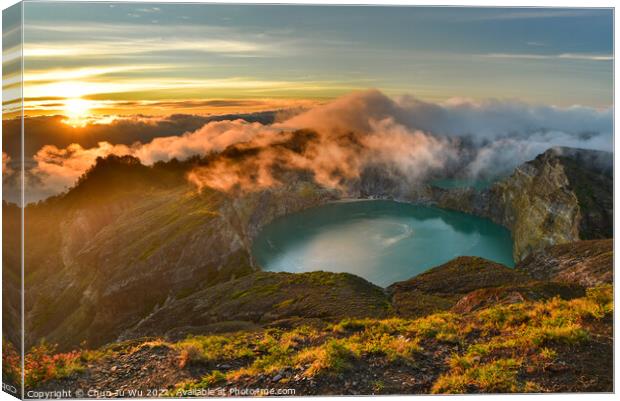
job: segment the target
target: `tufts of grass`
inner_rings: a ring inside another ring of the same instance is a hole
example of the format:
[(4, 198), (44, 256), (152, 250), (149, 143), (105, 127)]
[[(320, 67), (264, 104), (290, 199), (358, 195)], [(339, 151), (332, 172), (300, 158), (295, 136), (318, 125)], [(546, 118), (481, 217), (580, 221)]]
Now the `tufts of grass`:
[(179, 350), (179, 367), (183, 368), (189, 364), (194, 363), (207, 363), (225, 360), (230, 360), (254, 357), (254, 352), (249, 347), (247, 341), (241, 336), (190, 336), (184, 340), (175, 344), (174, 347)]
[[(481, 311), (473, 316), (472, 326), (485, 334), (482, 341), (469, 345), (463, 354), (454, 354), (449, 360), (449, 372), (437, 379), (432, 391), (440, 393), (535, 391), (539, 390), (538, 384), (531, 382), (519, 383), (517, 374), (522, 365), (526, 364), (534, 366), (551, 363), (557, 358), (557, 352), (554, 348), (562, 344), (576, 345), (588, 342), (590, 337), (586, 324), (588, 320), (609, 317), (613, 312), (613, 302), (611, 285), (588, 289), (586, 297), (566, 301), (556, 298), (542, 302), (532, 302), (491, 307)], [(423, 323), (421, 334), (434, 335), (440, 331), (433, 329), (442, 325), (441, 321), (437, 322), (437, 315), (427, 317), (433, 321)]]
[(320, 346), (303, 351), (296, 355), (295, 362), (298, 366), (307, 367), (304, 374), (311, 377), (320, 374), (336, 374), (341, 373), (351, 368), (353, 362), (359, 355), (349, 347), (347, 342), (342, 340), (332, 339)]
[(372, 321), (368, 319), (351, 319), (347, 318), (338, 323), (333, 325), (332, 329), (335, 333), (344, 334), (353, 332), (357, 332), (365, 330), (368, 325), (372, 324)]
[(537, 346), (547, 345), (553, 343), (578, 344), (589, 340), (589, 333), (579, 325), (575, 324), (566, 324), (568, 325), (556, 326), (552, 326), (536, 327), (526, 330), (526, 335), (533, 344)]
[[(249, 332), (227, 335), (192, 336), (173, 344), (157, 340), (145, 342), (134, 341), (100, 349), (68, 353), (57, 353), (54, 347), (44, 344), (33, 348), (26, 356), (26, 384), (31, 386), (53, 378), (61, 378), (83, 369), (83, 363), (115, 355), (115, 353), (165, 346), (178, 350), (181, 369), (193, 363), (203, 363), (211, 370), (202, 379), (179, 383), (176, 388), (183, 389), (218, 386), (223, 381), (234, 382), (239, 379), (285, 371), (310, 377), (325, 375), (335, 377), (345, 372), (351, 372), (357, 364), (371, 361), (386, 366), (393, 363), (402, 363), (413, 366), (423, 347), (445, 348), (446, 344), (456, 352), (446, 361), (445, 372), (434, 383), (432, 392), (440, 393), (539, 391), (538, 383), (525, 381), (519, 373), (536, 371), (556, 362), (560, 348), (563, 344), (578, 345), (589, 342), (590, 336), (588, 329), (593, 320), (609, 318), (613, 313), (612, 286), (602, 286), (588, 290), (585, 297), (567, 301), (559, 298), (544, 301), (495, 306), (467, 315), (442, 312), (413, 320), (399, 318), (381, 319), (346, 319), (328, 326), (314, 327), (304, 326), (291, 329), (265, 329), (259, 332)], [(222, 373), (210, 365), (233, 360), (239, 369)], [(2, 368), (9, 374), (12, 368), (5, 357)], [(372, 388), (377, 392), (384, 391), (380, 382)], [(13, 358), (18, 364), (20, 356), (13, 352)], [(322, 280), (328, 276), (317, 274), (315, 279)]]
[(480, 364), (477, 363), (473, 365), (456, 363), (450, 373), (440, 376), (434, 384), (432, 388), (433, 393), (461, 393), (476, 392), (495, 393), (516, 392), (521, 390), (517, 378), (518, 370), (522, 363), (519, 359), (508, 358), (506, 359), (499, 359), (488, 363)]
[(421, 351), (418, 338), (410, 338), (403, 335), (394, 336), (386, 334), (364, 333), (352, 337), (348, 339), (349, 348), (356, 350), (357, 353), (364, 355), (378, 355), (385, 356), (389, 362), (394, 362), (399, 361), (407, 363), (413, 363), (415, 353)]
[(461, 341), (463, 336), (467, 334), (467, 330), (463, 330), (461, 326), (461, 321), (456, 314), (449, 313), (439, 313), (418, 319), (413, 322), (410, 327), (412, 331), (421, 337), (435, 339), (442, 342), (453, 343), (457, 343)]
[(204, 388), (208, 388), (222, 383), (226, 381), (226, 375), (218, 370), (212, 370), (209, 374), (205, 375), (199, 383), (197, 387)]
[(269, 374), (291, 365), (292, 361), (291, 357), (296, 343), (300, 338), (293, 335), (286, 336), (285, 338), (279, 340), (271, 335), (266, 335), (259, 343), (259, 348), (258, 348), (263, 355), (256, 359), (245, 373), (255, 374), (261, 372)]

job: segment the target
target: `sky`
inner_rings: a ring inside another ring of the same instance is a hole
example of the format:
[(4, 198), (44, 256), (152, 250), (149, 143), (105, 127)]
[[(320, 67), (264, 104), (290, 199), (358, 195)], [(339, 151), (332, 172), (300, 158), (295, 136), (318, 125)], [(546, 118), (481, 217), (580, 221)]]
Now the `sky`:
[[(457, 8), (234, 5), (132, 3), (51, 3), (27, 2), (24, 11), (24, 89), (26, 114), (65, 114), (77, 122), (86, 114), (171, 114), (171, 110), (185, 113), (206, 114), (274, 109), (323, 102), (357, 90), (376, 88), (391, 96), (410, 95), (429, 101), (444, 101), (454, 98), (481, 99), (516, 99), (529, 103), (566, 107), (576, 105), (603, 108), (612, 105), (613, 17), (610, 9), (488, 8)], [(16, 49), (4, 46), (5, 63), (9, 62)], [(18, 78), (5, 76), (5, 90)]]
[[(3, 13), (3, 182), (18, 187), (22, 145), (29, 202), (67, 191), (99, 158), (112, 154), (136, 156), (146, 164), (220, 151), (235, 144), (279, 140), (281, 134), (301, 129), (317, 130), (322, 141), (304, 158), (292, 158), (290, 167), (313, 169), (316, 179), (329, 187), (333, 169), (350, 172), (352, 177), (379, 160), (395, 164), (408, 177), (424, 178), (430, 169), (451, 169), (455, 160), (464, 165), (459, 170), (469, 177), (498, 175), (498, 166), (508, 171), (555, 145), (610, 151), (613, 143), (613, 18), (612, 9), (401, 7), (353, 6), (298, 6), (132, 3), (25, 2), (23, 26), (24, 128), (26, 134), (22, 143), (21, 120), (12, 118), (19, 109), (21, 37), (19, 6)], [(266, 144), (264, 158), (250, 162), (249, 169), (261, 171), (263, 182), (272, 185), (271, 165), (284, 157), (271, 155)], [(233, 174), (243, 166), (227, 166), (223, 171), (199, 177), (217, 177), (218, 185), (239, 183)], [(354, 131), (367, 150), (358, 154), (339, 137)]]

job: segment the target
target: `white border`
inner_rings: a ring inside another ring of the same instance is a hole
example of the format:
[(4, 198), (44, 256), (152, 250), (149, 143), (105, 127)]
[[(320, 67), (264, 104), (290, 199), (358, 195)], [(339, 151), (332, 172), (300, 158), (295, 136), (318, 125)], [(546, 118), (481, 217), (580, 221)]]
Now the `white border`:
[[(360, 0), (341, 0), (337, 1), (323, 0), (304, 1), (300, 0), (289, 0), (285, 2), (258, 0), (199, 1), (170, 0), (166, 1), (134, 0), (130, 1), (114, 0), (93, 2), (158, 3), (163, 3), (244, 4), (279, 4), (334, 5), (365, 5), (444, 6), (497, 7), (589, 7), (614, 8), (614, 22), (615, 24), (615, 1), (611, 0), (565, 0), (561, 1), (555, 0), (522, 0), (518, 1), (512, 0), (479, 0), (475, 1), (469, 0), (454, 1), (428, 0), (421, 1), (411, 0), (368, 1)], [(586, 397), (588, 401), (611, 400), (616, 398), (614, 394), (596, 394), (571, 393), (567, 394), (532, 395), (516, 394), (490, 395), (465, 395), (464, 397), (494, 401), (509, 397), (514, 401), (541, 399), (548, 400), (575, 401)], [(620, 167), (616, 161), (616, 156), (620, 151), (620, 141), (614, 141), (614, 211), (619, 210), (620, 201), (616, 196), (616, 180), (620, 175)], [(391, 400), (410, 400), (414, 398), (423, 399), (438, 396), (423, 395), (415, 396), (382, 396)], [(614, 60), (614, 129), (615, 122), (618, 117), (618, 111), (615, 107), (615, 95), (617, 87), (618, 67)], [(614, 379), (617, 377), (620, 360), (617, 350), (618, 343), (614, 341)], [(337, 397), (315, 396), (317, 397), (296, 397), (287, 399), (335, 400), (343, 397)], [(0, 0), (0, 5), (3, 10), (19, 2), (15, 0)], [(620, 219), (619, 213), (614, 213), (614, 238), (616, 238), (615, 227), (619, 227)], [(5, 393), (0, 391), (0, 401), (16, 399)], [(619, 39), (619, 35), (614, 23), (614, 54), (615, 56), (615, 44)], [(618, 258), (614, 258), (614, 273), (616, 278), (618, 273)], [(614, 255), (618, 255), (620, 248), (618, 242), (614, 240)], [(616, 326), (618, 311), (615, 307), (614, 312), (614, 329)], [(614, 286), (615, 300), (619, 297), (618, 286)], [(78, 0), (59, 0), (63, 2), (87, 2)], [(618, 388), (614, 380), (614, 391)], [(33, 2), (38, 0), (27, 0), (24, 2)], [(448, 395), (440, 397), (458, 397)], [(0, 241), (2, 235), (0, 230)], [(45, 0), (40, 1), (54, 2)]]

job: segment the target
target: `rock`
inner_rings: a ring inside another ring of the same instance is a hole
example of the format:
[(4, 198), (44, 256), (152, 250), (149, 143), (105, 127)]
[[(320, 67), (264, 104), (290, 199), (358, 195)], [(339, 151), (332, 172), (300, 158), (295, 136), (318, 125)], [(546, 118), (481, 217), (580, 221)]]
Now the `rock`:
[(579, 239), (579, 206), (577, 196), (570, 188), (563, 164), (554, 151), (547, 151), (533, 160), (517, 168), (512, 175), (491, 187), (489, 206), (496, 203), (499, 207), (489, 210), (490, 215), (510, 229), (513, 239), (513, 245), (514, 259), (519, 261), (532, 252), (554, 244), (572, 242)]
[(552, 283), (542, 282), (531, 282), (526, 284), (479, 289), (467, 294), (463, 297), (452, 307), (451, 311), (455, 313), (469, 313), (481, 309), (498, 305), (504, 305), (529, 301), (536, 301), (548, 299), (558, 296), (565, 300), (581, 297), (585, 295), (585, 291), (582, 286), (575, 284)]
[(559, 282), (580, 284), (587, 287), (613, 283), (613, 239), (600, 240), (580, 241), (574, 243), (552, 246), (532, 254), (516, 265), (516, 270), (523, 272), (539, 280), (550, 280)]
[(398, 315), (406, 317), (414, 317), (423, 316), (438, 311), (447, 310), (454, 306), (463, 295), (478, 289), (513, 284), (523, 284), (528, 282), (532, 279), (522, 272), (518, 272), (503, 265), (478, 257), (458, 257), (440, 266), (431, 269), (409, 280), (395, 283), (388, 287), (388, 292), (391, 296), (393, 305)]
[(272, 381), (274, 382), (278, 382), (284, 377), (280, 374), (278, 374), (272, 378)]

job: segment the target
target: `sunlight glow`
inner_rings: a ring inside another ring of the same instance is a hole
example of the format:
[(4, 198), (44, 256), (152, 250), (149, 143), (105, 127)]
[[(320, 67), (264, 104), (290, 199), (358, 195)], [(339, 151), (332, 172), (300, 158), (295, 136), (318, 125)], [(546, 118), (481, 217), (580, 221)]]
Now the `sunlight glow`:
[(64, 106), (65, 116), (68, 118), (62, 121), (65, 123), (74, 127), (81, 127), (85, 126), (88, 122), (89, 112), (91, 108), (91, 105), (89, 101), (79, 98), (71, 98), (64, 101)]

